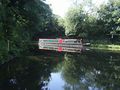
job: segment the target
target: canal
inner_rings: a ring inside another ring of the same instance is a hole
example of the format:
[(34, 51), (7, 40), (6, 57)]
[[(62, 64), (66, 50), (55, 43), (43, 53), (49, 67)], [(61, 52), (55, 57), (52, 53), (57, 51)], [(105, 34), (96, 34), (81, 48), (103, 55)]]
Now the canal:
[(35, 53), (32, 55), (17, 57), (10, 61), (10, 62), (0, 66), (0, 90), (120, 90), (120, 53), (116, 52), (109, 51), (91, 50), (80, 53), (69, 53), (61, 52), (47, 51), (41, 54)]

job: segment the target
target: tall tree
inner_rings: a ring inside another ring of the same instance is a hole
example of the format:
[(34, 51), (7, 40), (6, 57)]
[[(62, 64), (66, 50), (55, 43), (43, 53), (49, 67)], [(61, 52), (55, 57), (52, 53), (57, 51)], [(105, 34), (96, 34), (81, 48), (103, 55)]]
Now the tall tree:
[[(49, 23), (52, 16), (52, 12), (49, 6), (44, 1), (40, 0), (6, 0), (1, 0), (0, 3), (0, 58), (2, 58), (7, 55), (8, 57), (9, 53), (15, 56), (15, 55), (19, 55), (22, 51), (27, 49), (28, 48), (26, 44), (31, 41), (35, 39), (33, 38), (37, 35), (35, 34), (41, 32), (39, 31), (44, 31), (47, 24), (48, 23)], [(28, 42), (26, 43), (24, 42)]]

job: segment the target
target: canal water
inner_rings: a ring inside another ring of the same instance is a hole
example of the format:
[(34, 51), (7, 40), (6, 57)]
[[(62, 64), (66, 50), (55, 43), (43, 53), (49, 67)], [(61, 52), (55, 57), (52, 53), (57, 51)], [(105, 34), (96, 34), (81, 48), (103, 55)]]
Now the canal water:
[(13, 60), (10, 61), (10, 62), (0, 66), (0, 90), (120, 90), (120, 53), (116, 52), (105, 51), (95, 50), (89, 50), (91, 51), (87, 51), (80, 53), (67, 53), (47, 51), (41, 54), (36, 54), (25, 56), (17, 57)]

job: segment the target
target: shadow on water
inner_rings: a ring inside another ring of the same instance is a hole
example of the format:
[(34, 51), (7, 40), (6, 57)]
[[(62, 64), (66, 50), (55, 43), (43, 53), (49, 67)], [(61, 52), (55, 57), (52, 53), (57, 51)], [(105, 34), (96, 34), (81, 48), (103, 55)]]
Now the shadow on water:
[(16, 58), (10, 62), (5, 64), (0, 67), (0, 90), (40, 90), (45, 86), (44, 81), (48, 82), (50, 77), (50, 73), (56, 71), (52, 71), (55, 66), (56, 66), (59, 60), (59, 62), (61, 61), (60, 58), (62, 57), (59, 57), (58, 61), (54, 61), (53, 58), (52, 56), (51, 58), (51, 55), (47, 57), (45, 56), (32, 56), (22, 57)]
[[(55, 77), (51, 76), (56, 73), (58, 73), (59, 74), (56, 74), (61, 76), (59, 80), (63, 80), (65, 84), (56, 90), (118, 90), (120, 89), (120, 53), (107, 52), (101, 51), (87, 51), (79, 54), (73, 53), (61, 53), (53, 52), (45, 54), (45, 52), (41, 55), (34, 56), (25, 56), (16, 58), (10, 62), (5, 64), (0, 67), (0, 90), (55, 90), (50, 88), (52, 87), (48, 84), (53, 81)], [(59, 82), (57, 81), (56, 81), (52, 88), (55, 86), (60, 84), (61, 83), (57, 84)], [(53, 79), (50, 78), (52, 77)]]

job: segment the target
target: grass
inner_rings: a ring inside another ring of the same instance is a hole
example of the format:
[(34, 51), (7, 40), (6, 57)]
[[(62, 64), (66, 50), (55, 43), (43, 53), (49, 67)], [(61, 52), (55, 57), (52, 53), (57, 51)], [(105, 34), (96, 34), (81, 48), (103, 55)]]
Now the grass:
[(91, 49), (97, 49), (110, 50), (120, 51), (120, 45), (108, 44), (91, 44)]

